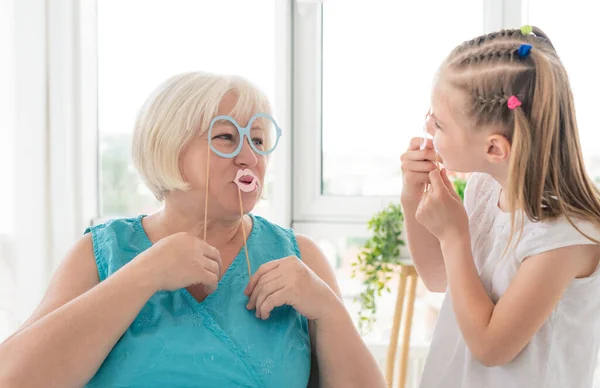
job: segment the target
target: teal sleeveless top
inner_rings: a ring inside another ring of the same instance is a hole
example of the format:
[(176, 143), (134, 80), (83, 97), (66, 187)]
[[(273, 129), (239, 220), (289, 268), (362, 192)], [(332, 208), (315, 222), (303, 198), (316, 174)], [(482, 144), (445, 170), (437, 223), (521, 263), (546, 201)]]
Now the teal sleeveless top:
[[(273, 310), (269, 319), (263, 321), (255, 317), (255, 312), (245, 309), (248, 299), (243, 292), (249, 280), (243, 247), (222, 278), (216, 291), (200, 303), (185, 289), (158, 292), (150, 298), (127, 330), (113, 348), (95, 375), (86, 386), (92, 388), (127, 387), (174, 387), (307, 387), (310, 371), (311, 348), (307, 319), (290, 306), (284, 305)], [(91, 232), (99, 277), (103, 281), (152, 245), (142, 226), (142, 216), (113, 220), (87, 229), (85, 233)], [(301, 257), (293, 231), (280, 227), (252, 214), (253, 226), (247, 241), (249, 256), (253, 274), (263, 263), (292, 255)]]

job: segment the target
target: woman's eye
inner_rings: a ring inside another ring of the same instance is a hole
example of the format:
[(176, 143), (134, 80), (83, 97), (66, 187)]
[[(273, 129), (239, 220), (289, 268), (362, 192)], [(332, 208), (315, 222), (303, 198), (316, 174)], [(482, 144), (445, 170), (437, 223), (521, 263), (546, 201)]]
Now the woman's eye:
[(440, 130), (442, 129), (437, 121), (435, 121), (434, 124), (434, 128)]
[(231, 140), (233, 140), (233, 135), (229, 134), (221, 134), (223, 135), (218, 135), (214, 137), (214, 139)]
[(262, 146), (264, 143), (262, 139), (258, 138), (254, 138), (253, 140), (254, 144), (258, 146)]

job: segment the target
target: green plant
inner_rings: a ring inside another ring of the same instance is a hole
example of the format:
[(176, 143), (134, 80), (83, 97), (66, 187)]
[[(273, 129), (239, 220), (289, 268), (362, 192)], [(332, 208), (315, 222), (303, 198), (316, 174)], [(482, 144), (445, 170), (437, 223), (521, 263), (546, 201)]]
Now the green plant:
[(376, 318), (377, 307), (376, 298), (381, 296), (382, 291), (390, 291), (387, 284), (400, 263), (400, 249), (405, 243), (402, 238), (404, 216), (400, 205), (392, 203), (376, 214), (368, 223), (368, 228), (372, 233), (371, 237), (366, 241), (361, 252), (354, 263), (352, 276), (356, 277), (359, 271), (363, 277), (363, 289), (355, 300), (360, 303), (359, 318), (359, 329), (363, 332), (371, 330)]
[(464, 200), (464, 191), (466, 186), (467, 180), (460, 178), (455, 178), (451, 181), (456, 191), (462, 200)]

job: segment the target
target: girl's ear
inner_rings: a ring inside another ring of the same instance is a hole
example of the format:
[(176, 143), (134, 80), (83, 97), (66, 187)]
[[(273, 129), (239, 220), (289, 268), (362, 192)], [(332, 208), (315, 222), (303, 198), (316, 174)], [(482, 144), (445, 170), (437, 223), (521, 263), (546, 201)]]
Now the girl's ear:
[(507, 161), (510, 156), (511, 145), (508, 139), (501, 135), (497, 134), (493, 134), (488, 137), (485, 144), (486, 148), (486, 152), (487, 158), (490, 163), (499, 163)]

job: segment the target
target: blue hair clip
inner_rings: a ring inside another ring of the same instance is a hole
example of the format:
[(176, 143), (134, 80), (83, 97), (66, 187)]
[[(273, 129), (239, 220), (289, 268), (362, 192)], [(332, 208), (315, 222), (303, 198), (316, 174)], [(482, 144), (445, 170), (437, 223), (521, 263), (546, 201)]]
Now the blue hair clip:
[(523, 44), (519, 47), (518, 51), (518, 55), (521, 57), (527, 57), (529, 54), (532, 48), (532, 46), (528, 44)]

